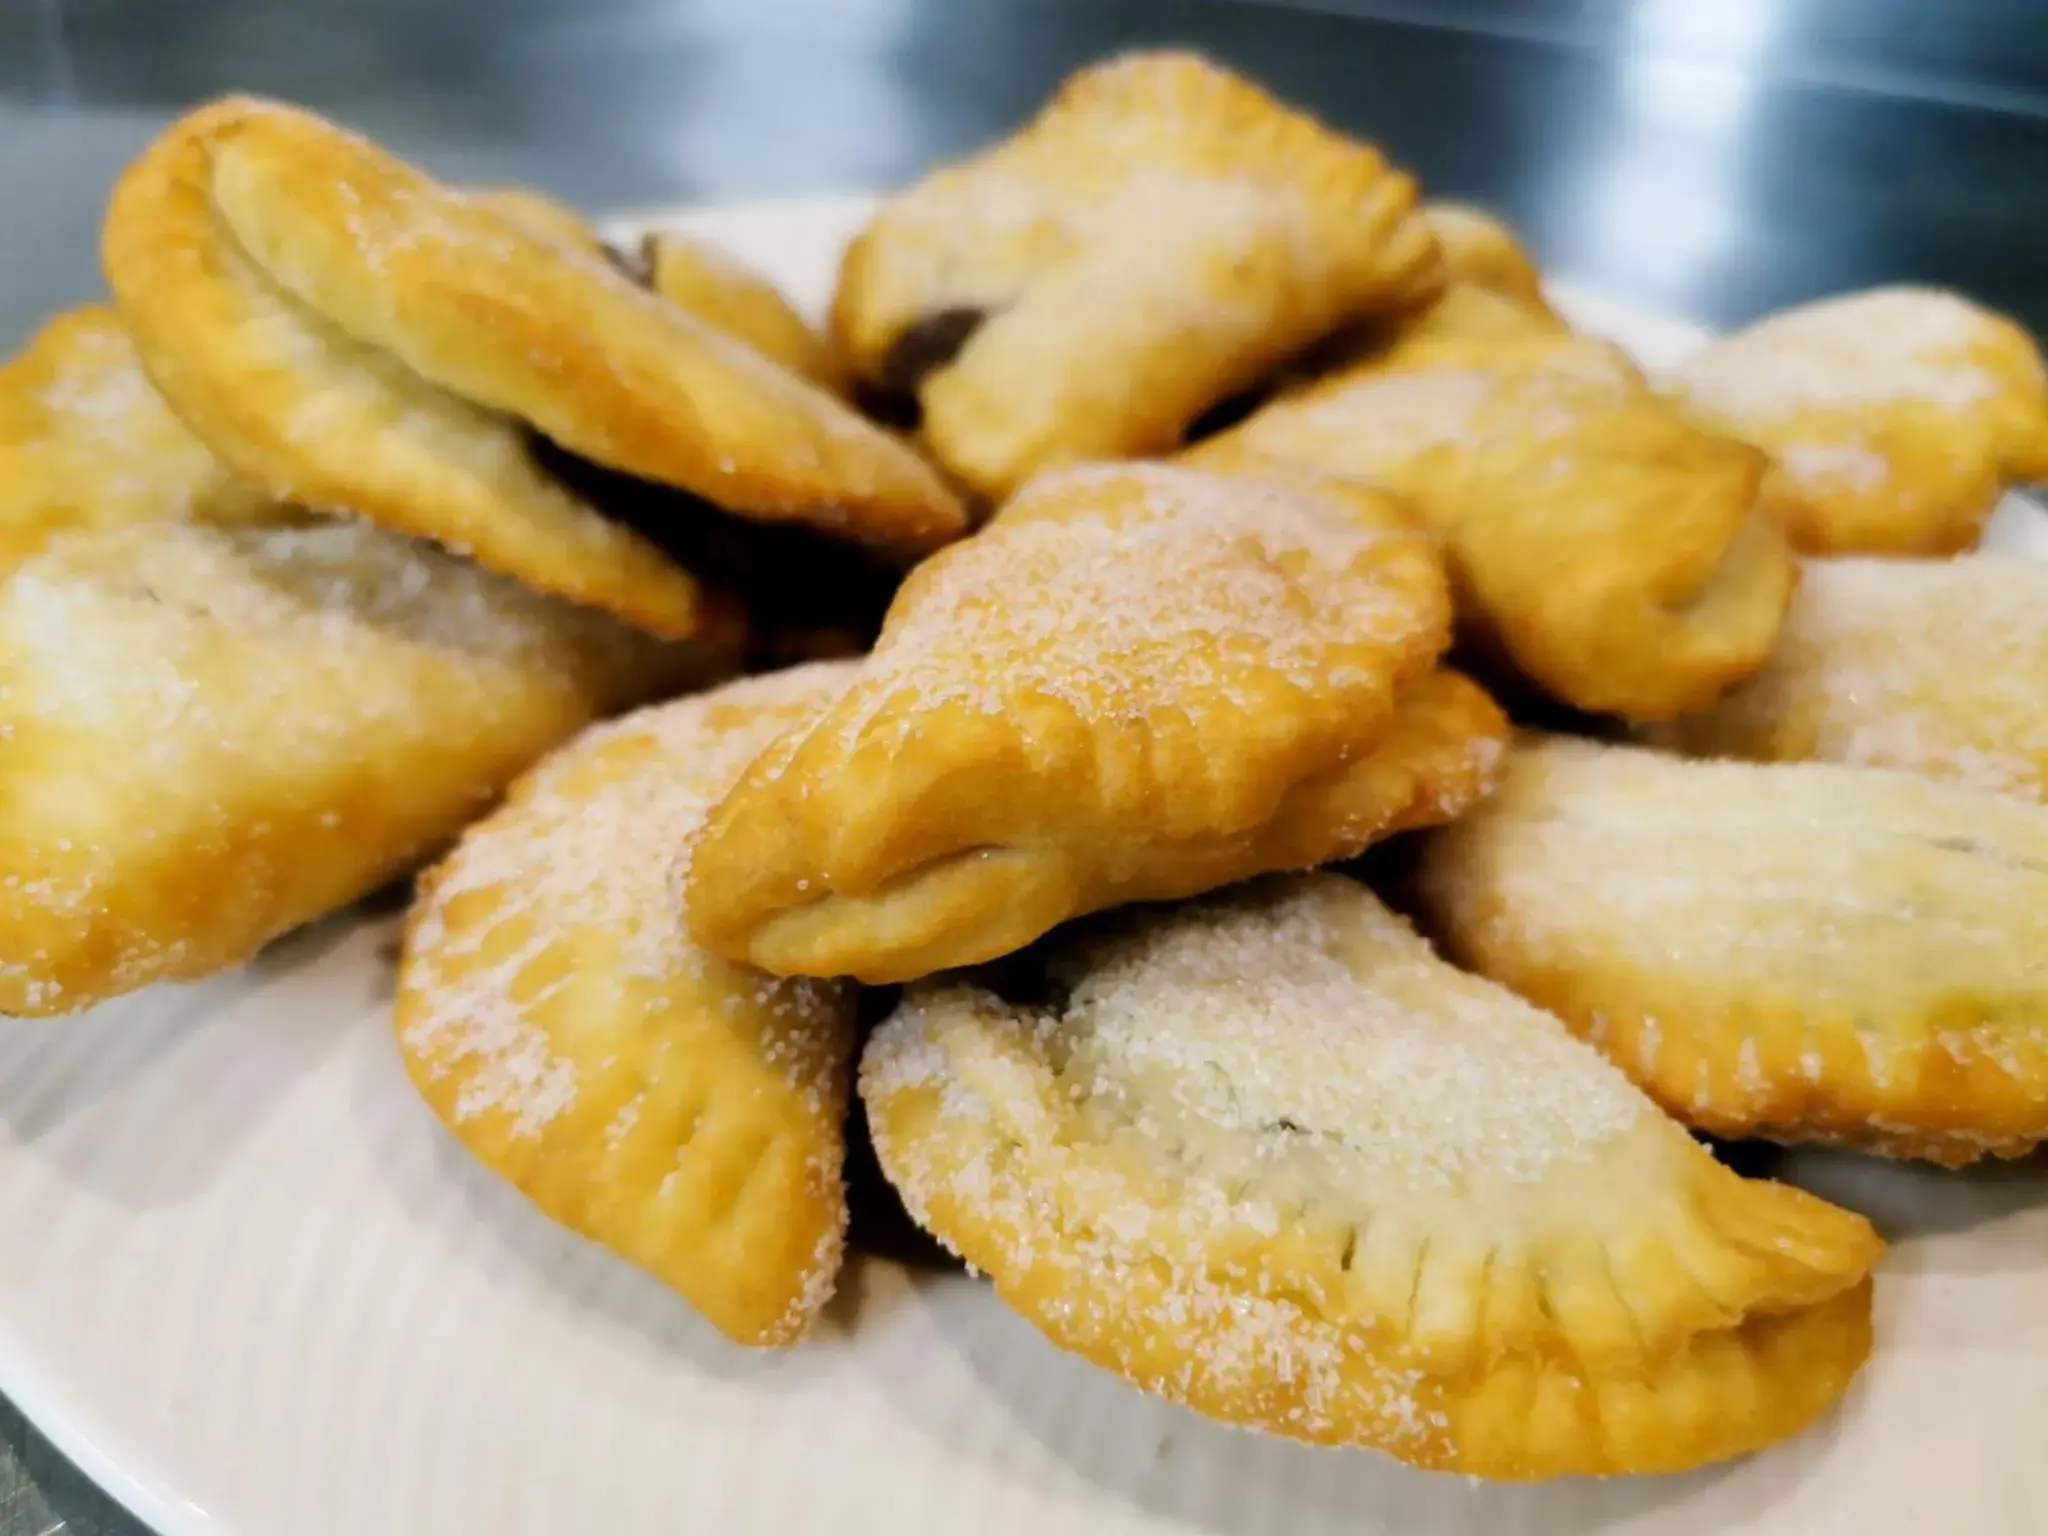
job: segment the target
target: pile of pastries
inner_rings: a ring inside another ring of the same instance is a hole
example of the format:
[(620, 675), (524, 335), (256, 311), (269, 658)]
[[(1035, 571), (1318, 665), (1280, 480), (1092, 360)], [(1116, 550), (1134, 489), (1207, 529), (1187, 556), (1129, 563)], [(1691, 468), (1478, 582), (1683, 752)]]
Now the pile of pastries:
[(1894, 288), (1772, 316), (1657, 380), (1557, 314), (1512, 232), (1479, 211), (1429, 203), (1387, 159), (1199, 57), (1150, 52), (1083, 69), (1014, 137), (886, 199), (846, 253), (825, 331), (716, 250), (672, 235), (613, 250), (574, 213), (522, 188), (449, 188), (305, 112), (233, 98), (177, 121), (120, 180), (104, 228), (110, 303), (56, 319), (0, 377), (0, 1011), (44, 1017), (239, 963), (276, 935), (422, 866), (397, 978), (396, 1042), (421, 1097), (466, 1149), (553, 1217), (655, 1274), (740, 1343), (794, 1342), (832, 1292), (845, 1248), (849, 1120), (913, 1216), (1053, 1340), (1151, 1392), (1236, 1423), (1490, 1477), (1675, 1470), (1748, 1451), (1803, 1428), (1837, 1400), (1868, 1352), (1878, 1237), (1863, 1217), (1725, 1165), (1695, 1134), (1837, 1144), (1950, 1165), (2032, 1149), (2048, 1120), (2048, 569), (1969, 550), (2006, 485), (2048, 474), (2048, 374), (2020, 328), (1950, 294)]

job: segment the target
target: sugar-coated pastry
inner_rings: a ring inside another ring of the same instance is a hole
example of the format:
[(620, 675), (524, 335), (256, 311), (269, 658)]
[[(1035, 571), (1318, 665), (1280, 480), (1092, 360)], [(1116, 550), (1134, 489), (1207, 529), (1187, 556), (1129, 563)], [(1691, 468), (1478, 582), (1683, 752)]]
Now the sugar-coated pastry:
[(365, 894), (449, 840), (519, 772), (593, 717), (708, 665), (705, 656), (658, 644), (603, 616), (542, 597), (433, 549), (358, 521), (309, 520), (279, 525), (154, 522), (62, 533), (0, 581), (0, 1014), (64, 1014), (158, 980), (194, 978), (241, 962), (277, 934)]
[(1434, 200), (1423, 205), (1422, 214), (1441, 251), (1448, 282), (1492, 292), (1539, 313), (1550, 314), (1539, 267), (1521, 245), (1514, 231), (1495, 215), (1469, 204)]
[(1378, 481), (1408, 500), (1443, 539), (1459, 587), (1461, 620), (1480, 642), (1554, 697), (1580, 709), (1648, 720), (1702, 707), (1760, 665), (1771, 649), (1797, 577), (1783, 534), (1756, 506), (1765, 460), (1757, 450), (1689, 427), (1657, 397), (1618, 348), (1560, 330), (1416, 337), (1285, 395), (1185, 455), (1189, 463), (1237, 468), (1263, 459)]
[(961, 506), (917, 455), (841, 403), (694, 316), (640, 289), (622, 271), (474, 198), (441, 186), (356, 137), (294, 109), (234, 98), (200, 109), (173, 126), (120, 180), (102, 241), (106, 272), (148, 373), (178, 414), (227, 464), (283, 501), (348, 512), (445, 544), (540, 590), (609, 609), (663, 635), (698, 635), (730, 613), (664, 551), (669, 530), (635, 531), (605, 516), (544, 467), (538, 445), (677, 492), (670, 516), (813, 527), (906, 562), (965, 529)]
[(1975, 788), (2048, 801), (2048, 567), (2033, 559), (1975, 553), (1948, 561), (1851, 557), (1808, 560), (1779, 644), (1762, 670), (1712, 708), (1656, 727), (1650, 739), (1692, 754), (1767, 762), (1821, 761), (1905, 770)]
[(2026, 1152), (2048, 1135), (2048, 809), (2022, 800), (1961, 790), (1912, 775), (1818, 764), (1782, 766), (1698, 763), (1641, 749), (1556, 738), (1512, 750), (1500, 794), (1464, 821), (1429, 840), (1420, 872), (1421, 900), (1450, 957), (1560, 1014), (1681, 1120), (1720, 1136), (1832, 1142), (1949, 1164)]
[(804, 317), (774, 283), (709, 243), (672, 231), (655, 231), (644, 238), (634, 261), (654, 292), (742, 340), (793, 373), (837, 394), (845, 390), (844, 373), (827, 338)]
[(1215, 477), (1161, 465), (1083, 467), (1042, 476), (975, 537), (912, 572), (856, 682), (831, 712), (772, 744), (706, 821), (685, 893), (692, 932), (708, 949), (776, 972), (897, 981), (1006, 954), (1072, 916), (1114, 904), (1191, 894), (1271, 869), (1304, 868), (1354, 854), (1385, 832), (1454, 814), (1484, 790), (1505, 726), (1492, 701), (1465, 679), (1429, 671), (1449, 636), (1449, 596), (1435, 548), (1391, 500), (1368, 488)]
[(1275, 878), (1197, 904), (1116, 914), (1107, 931), (1050, 940), (1041, 979), (1010, 977), (1012, 999), (957, 977), (914, 986), (865, 1047), (859, 1084), (882, 1165), (920, 1222), (993, 1281), (1000, 1296), (1057, 1342), (1150, 1392), (1225, 1420), (1314, 1442), (1371, 1446), (1419, 1466), (1504, 1478), (1675, 1471), (1746, 1452), (1798, 1431), (1837, 1400), (1870, 1347), (1870, 1269), (1882, 1247), (1866, 1221), (1789, 1187), (1744, 1179), (1722, 1166), (1554, 1018), (1442, 962), (1363, 886), (1331, 874)]
[(2048, 477), (2048, 369), (2034, 340), (2014, 322), (1943, 291), (1897, 287), (1839, 296), (1782, 311), (1701, 349), (1671, 379), (1673, 397), (1696, 421), (1764, 448), (1774, 461), (1765, 485), (1767, 503), (1804, 553), (1938, 555), (1973, 547), (2007, 484)]
[(531, 234), (550, 239), (588, 256), (602, 256), (607, 247), (579, 211), (537, 189), (516, 185), (497, 185), (463, 188), (463, 195), (470, 201), (520, 225)]
[(1378, 349), (1372, 346), (1431, 339), (1521, 337), (1534, 334), (1558, 334), (1568, 329), (1550, 309), (1511, 295), (1468, 282), (1452, 282), (1436, 300), (1412, 313), (1380, 322), (1360, 334), (1369, 346), (1352, 351), (1355, 359)]
[(1373, 319), (1339, 334), (1272, 379), (1267, 398), (1309, 386), (1320, 376), (1340, 375), (1383, 358), (1398, 346), (1410, 354), (1424, 340), (1486, 341), (1559, 335), (1570, 329), (1548, 309), (1467, 281), (1454, 281), (1433, 300), (1411, 311)]
[(1192, 54), (1160, 52), (1131, 54), (1078, 71), (1030, 124), (992, 150), (934, 173), (888, 202), (846, 254), (832, 316), (838, 345), (864, 383), (917, 396), (927, 445), (963, 484), (998, 500), (1040, 468), (1084, 460), (1139, 456), (1172, 448), (1198, 416), (1348, 321), (1427, 298), (1442, 281), (1437, 246), (1416, 210), (1415, 184), (1377, 153), (1280, 104), (1257, 87)]
[(708, 956), (688, 941), (675, 895), (691, 835), (710, 806), (768, 739), (826, 707), (852, 676), (851, 665), (831, 662), (745, 680), (593, 728), (543, 763), (422, 882), (400, 967), (395, 1030), (407, 1068), (430, 1107), (475, 1157), (526, 1193), (542, 1211), (656, 1274), (736, 1342), (769, 1346), (794, 1341), (830, 1295), (840, 1266), (847, 1215), (842, 1173), (844, 1123), (854, 1045), (855, 989), (837, 982), (779, 979)]
[(518, 187), (473, 188), (467, 196), (539, 233), (618, 264), (636, 281), (705, 322), (745, 342), (791, 372), (837, 394), (845, 383), (827, 340), (771, 281), (709, 243), (670, 229), (649, 232), (631, 250), (609, 247), (576, 211), (535, 190)]
[(57, 531), (162, 520), (245, 521), (274, 513), (273, 499), (231, 474), (172, 414), (144, 375), (128, 335), (111, 309), (95, 304), (51, 319), (16, 357), (0, 366), (0, 570), (29, 556)]

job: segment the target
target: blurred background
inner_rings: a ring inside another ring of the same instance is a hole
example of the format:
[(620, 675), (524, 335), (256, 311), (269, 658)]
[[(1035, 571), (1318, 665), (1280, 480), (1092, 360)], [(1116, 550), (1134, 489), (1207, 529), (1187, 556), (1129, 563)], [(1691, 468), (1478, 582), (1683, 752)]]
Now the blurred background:
[(1512, 216), (1551, 269), (1724, 324), (1827, 290), (1900, 278), (1948, 283), (2048, 327), (2048, 0), (949, 0), (0, 0), (0, 345), (13, 346), (49, 310), (95, 292), (94, 223), (114, 172), (167, 117), (230, 87), (278, 94), (342, 118), (452, 177), (532, 180), (588, 208), (888, 185), (1010, 128), (1068, 69), (1108, 50), (1162, 39), (1198, 44), (1344, 127), (1380, 140), (1435, 192), (1480, 199)]
[[(113, 176), (159, 126), (190, 103), (231, 88), (280, 95), (338, 117), (453, 179), (531, 181), (591, 210), (892, 185), (1015, 126), (1078, 63), (1136, 43), (1179, 42), (1202, 47), (1340, 126), (1380, 141), (1436, 194), (1479, 200), (1510, 216), (1551, 271), (1723, 325), (1823, 292), (1899, 279), (1949, 284), (2048, 331), (2048, 0), (0, 0), (0, 349), (10, 350), (54, 309), (97, 294), (96, 224)], [(0, 1536), (127, 1536), (135, 1531), (0, 1402)]]

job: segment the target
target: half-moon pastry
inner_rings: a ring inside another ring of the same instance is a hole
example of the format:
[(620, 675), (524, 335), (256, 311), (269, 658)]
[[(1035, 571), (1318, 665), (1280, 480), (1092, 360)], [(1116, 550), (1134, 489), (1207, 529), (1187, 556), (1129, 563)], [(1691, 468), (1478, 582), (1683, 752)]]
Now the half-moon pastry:
[(736, 1342), (767, 1345), (794, 1341), (833, 1291), (846, 1227), (843, 1130), (854, 1046), (855, 992), (843, 983), (779, 979), (705, 955), (684, 934), (675, 886), (701, 816), (767, 740), (829, 704), (853, 670), (840, 662), (748, 679), (594, 728), (544, 762), (422, 882), (399, 972), (396, 1031), (407, 1068), (430, 1107), (475, 1157), (523, 1191), (542, 1211), (656, 1274)]
[(1197, 417), (1347, 322), (1426, 299), (1442, 282), (1437, 246), (1416, 210), (1416, 186), (1377, 153), (1280, 104), (1254, 85), (1190, 54), (1136, 53), (1078, 71), (1029, 125), (988, 152), (937, 171), (889, 201), (846, 253), (832, 317), (837, 342), (861, 381), (919, 401), (925, 440), (951, 474), (979, 495), (998, 501), (1040, 469), (1085, 460), (1133, 457), (1172, 449)]
[(917, 455), (836, 400), (696, 317), (642, 290), (612, 265), (429, 179), (356, 137), (294, 109), (231, 98), (182, 118), (120, 180), (102, 241), (108, 278), (148, 371), (173, 408), (231, 468), (293, 504), (352, 513), (445, 544), (540, 590), (610, 610), (665, 636), (697, 635), (730, 615), (649, 537), (607, 517), (547, 471), (536, 445), (699, 499), (675, 498), (672, 515), (705, 520), (717, 509), (741, 520), (816, 528), (904, 564), (965, 530), (963, 509)]
[(1870, 1269), (1882, 1247), (1866, 1221), (1787, 1186), (1746, 1180), (1724, 1167), (1553, 1017), (1443, 963), (1363, 886), (1332, 874), (1271, 879), (1201, 903), (1114, 915), (1107, 933), (1057, 937), (1014, 1001), (966, 977), (914, 986), (866, 1046), (859, 1083), (882, 1166), (920, 1222), (994, 1282), (1000, 1296), (1059, 1343), (1147, 1391), (1225, 1420), (1314, 1442), (1373, 1446), (1414, 1465), (1500, 1478), (1675, 1471), (1746, 1452), (1798, 1431), (1838, 1399), (1870, 1347)]
[(274, 514), (276, 504), (258, 488), (232, 475), (165, 405), (143, 372), (129, 336), (112, 310), (95, 304), (60, 315), (43, 327), (20, 354), (0, 367), (0, 570), (29, 556), (57, 531), (162, 520), (245, 521)]
[(1278, 398), (1233, 428), (1187, 451), (1184, 463), (1239, 468), (1265, 460), (1380, 482), (1410, 502), (1442, 538), (1459, 588), (1461, 620), (1478, 643), (1553, 696), (1579, 709), (1650, 721), (1705, 706), (1768, 656), (1796, 581), (1796, 567), (1782, 534), (1756, 504), (1766, 460), (1753, 448), (1693, 429), (1655, 395), (1618, 348), (1569, 332), (1508, 329), (1498, 334), (1421, 335)]
[(1911, 775), (1817, 764), (1762, 767), (1691, 762), (1649, 751), (1559, 738), (1512, 750), (1500, 794), (1464, 821), (1429, 839), (1418, 876), (1421, 901), (1449, 956), (1563, 1016), (1680, 1120), (1720, 1136), (1830, 1142), (1949, 1164), (2026, 1152), (2048, 1135), (2048, 809), (2026, 801), (1965, 791)]
[(1700, 349), (1670, 380), (1673, 397), (1697, 422), (1765, 448), (1774, 462), (1765, 484), (1766, 502), (1803, 553), (1938, 555), (1973, 547), (2006, 485), (2048, 476), (2048, 371), (2036, 342), (2014, 322), (1946, 292), (1899, 287), (1838, 296), (1782, 311)]
[(830, 712), (772, 744), (710, 816), (694, 854), (686, 895), (691, 930), (707, 949), (778, 972), (897, 981), (1002, 955), (1077, 914), (1119, 903), (1187, 895), (1259, 873), (1348, 858), (1385, 833), (1452, 815), (1483, 791), (1506, 727), (1492, 701), (1464, 678), (1430, 671), (1449, 634), (1448, 592), (1434, 546), (1386, 496), (1362, 487), (1215, 477), (1159, 465), (1085, 467), (1042, 476), (979, 534), (912, 572), (855, 684)]
[(0, 1014), (64, 1014), (159, 980), (193, 979), (244, 961), (276, 935), (363, 895), (435, 851), (495, 799), (512, 777), (597, 715), (710, 668), (707, 655), (659, 644), (603, 615), (545, 598), (434, 549), (357, 520), (221, 525), (156, 521), (60, 534), (0, 582)]
[(2048, 801), (2048, 567), (2032, 559), (1978, 553), (1950, 560), (1850, 558), (1808, 560), (1778, 645), (1764, 668), (1710, 709), (1655, 727), (1650, 739), (1692, 754), (1764, 762), (1822, 761), (1909, 771), (1989, 791)]

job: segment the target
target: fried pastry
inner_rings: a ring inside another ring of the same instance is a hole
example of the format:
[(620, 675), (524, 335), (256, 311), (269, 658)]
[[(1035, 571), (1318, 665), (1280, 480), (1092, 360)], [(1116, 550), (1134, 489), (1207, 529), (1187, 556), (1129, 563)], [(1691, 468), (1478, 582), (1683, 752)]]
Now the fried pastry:
[(965, 529), (961, 506), (914, 453), (834, 399), (693, 316), (641, 290), (615, 268), (427, 178), (351, 135), (293, 109), (233, 98), (201, 109), (172, 127), (121, 179), (108, 214), (103, 251), (109, 281), (151, 377), (180, 416), (231, 467), (284, 501), (359, 514), (404, 532), (435, 539), (543, 591), (608, 609), (662, 635), (693, 636), (731, 614), (648, 536), (609, 519), (546, 470), (539, 446), (678, 492), (670, 516), (813, 527), (905, 563)]
[(1568, 328), (1547, 308), (1528, 304), (1519, 298), (1463, 281), (1453, 282), (1437, 300), (1414, 313), (1377, 324), (1360, 335), (1366, 344), (1346, 349), (1352, 361), (1361, 360), (1398, 342), (1415, 342), (1427, 339), (1488, 339), (1562, 333)]
[(751, 347), (793, 373), (835, 393), (844, 393), (844, 379), (828, 342), (771, 281), (711, 244), (673, 230), (653, 230), (630, 248), (615, 247), (602, 240), (577, 212), (539, 192), (518, 186), (471, 190), (469, 197), (539, 234), (616, 263), (638, 283)]
[(1369, 1445), (1415, 1465), (1504, 1478), (1675, 1471), (1746, 1452), (1797, 1431), (1838, 1399), (1870, 1347), (1870, 1270), (1882, 1246), (1865, 1220), (1784, 1185), (1748, 1181), (1723, 1167), (1555, 1019), (1446, 964), (1363, 886), (1332, 874), (1276, 878), (1191, 906), (1120, 915), (1108, 933), (1052, 940), (1042, 984), (1015, 1001), (960, 978), (915, 986), (865, 1047), (859, 1084), (882, 1165), (919, 1221), (993, 1281), (1000, 1295), (1054, 1340), (1145, 1390), (1225, 1420), (1319, 1443)]
[(826, 337), (804, 317), (772, 282), (710, 244), (673, 231), (656, 231), (643, 238), (634, 263), (654, 292), (740, 339), (784, 368), (835, 394), (845, 393), (845, 375)]
[(1766, 762), (1822, 761), (1913, 772), (1975, 788), (2048, 802), (2048, 569), (2031, 559), (1977, 553), (1950, 560), (1851, 558), (1809, 560), (1777, 648), (1763, 669), (1711, 709), (1656, 727), (1649, 739), (1691, 754)]
[(649, 232), (631, 249), (609, 246), (571, 209), (527, 188), (507, 187), (472, 191), (469, 195), (533, 231), (618, 263), (635, 281), (706, 322), (743, 341), (793, 373), (836, 393), (843, 391), (843, 380), (827, 341), (772, 282), (709, 243), (668, 229)]
[(596, 715), (706, 666), (703, 654), (658, 644), (605, 617), (547, 599), (432, 549), (358, 521), (305, 520), (274, 525), (155, 522), (61, 534), (0, 583), (0, 1014), (47, 1015), (71, 1011), (161, 979), (188, 980), (241, 962), (274, 936), (374, 889), (453, 836), (518, 772)]
[(1017, 136), (970, 160), (941, 170), (889, 201), (845, 255), (831, 321), (841, 350), (863, 383), (917, 397), (927, 444), (952, 474), (980, 495), (998, 500), (1043, 466), (1150, 454), (1172, 448), (1198, 416), (1349, 320), (1414, 304), (1441, 284), (1440, 256), (1415, 203), (1415, 185), (1371, 148), (1342, 137), (1201, 58), (1172, 52), (1134, 54), (1081, 70)]
[(463, 193), (470, 201), (520, 225), (529, 233), (554, 241), (586, 255), (603, 256), (608, 248), (579, 211), (536, 189), (515, 185), (471, 187)]
[(1757, 450), (1692, 429), (1661, 402), (1618, 348), (1569, 332), (1532, 330), (1518, 334), (1421, 336), (1281, 397), (1183, 456), (1197, 466), (1240, 467), (1266, 460), (1379, 481), (1409, 501), (1443, 539), (1459, 589), (1461, 620), (1477, 642), (1556, 698), (1580, 709), (1650, 721), (1704, 706), (1768, 656), (1797, 577), (1782, 534), (1755, 506), (1765, 461)]
[(1804, 553), (1942, 555), (1973, 547), (2006, 485), (2048, 476), (2048, 370), (2034, 341), (2016, 324), (1951, 294), (1902, 286), (1846, 295), (1786, 310), (1702, 348), (1671, 380), (1673, 398), (1702, 425), (1763, 447), (1774, 461), (1765, 483), (1766, 502)]
[(830, 713), (772, 744), (706, 821), (685, 893), (691, 930), (706, 949), (777, 972), (898, 981), (1003, 955), (1074, 915), (1119, 903), (1191, 894), (1267, 870), (1307, 867), (1354, 854), (1386, 832), (1451, 816), (1484, 790), (1505, 726), (1490, 699), (1463, 678), (1429, 671), (1448, 638), (1449, 601), (1435, 549), (1391, 501), (1370, 489), (1210, 477), (1162, 465), (1084, 467), (1042, 476), (978, 535), (912, 572), (859, 679)]
[(244, 521), (272, 514), (276, 505), (256, 487), (231, 475), (164, 405), (141, 369), (131, 340), (110, 308), (89, 305), (52, 319), (18, 356), (0, 367), (0, 571), (24, 559), (60, 530), (163, 520)]
[(1425, 204), (1421, 212), (1442, 253), (1447, 279), (1451, 285), (1472, 287), (1501, 296), (1532, 312), (1552, 314), (1544, 292), (1541, 272), (1508, 225), (1483, 209), (1454, 202), (1436, 201)]
[(674, 894), (690, 836), (709, 807), (768, 739), (826, 707), (851, 678), (852, 665), (837, 662), (749, 679), (595, 728), (539, 766), (421, 885), (399, 971), (396, 1030), (406, 1065), (423, 1097), (468, 1150), (552, 1217), (656, 1274), (738, 1343), (769, 1345), (794, 1341), (832, 1291), (846, 1233), (843, 1129), (854, 1042), (855, 990), (842, 983), (778, 979), (710, 957), (688, 942)]
[(1557, 738), (1513, 750), (1499, 795), (1463, 823), (1430, 839), (1418, 874), (1420, 898), (1452, 958), (1560, 1014), (1681, 1120), (1719, 1136), (1830, 1142), (1955, 1165), (1989, 1154), (2018, 1156), (2048, 1134), (2048, 810), (2031, 803), (1956, 789), (1906, 774), (1823, 765), (1698, 764), (1648, 751)]

